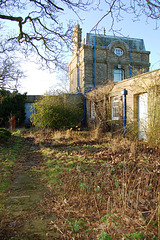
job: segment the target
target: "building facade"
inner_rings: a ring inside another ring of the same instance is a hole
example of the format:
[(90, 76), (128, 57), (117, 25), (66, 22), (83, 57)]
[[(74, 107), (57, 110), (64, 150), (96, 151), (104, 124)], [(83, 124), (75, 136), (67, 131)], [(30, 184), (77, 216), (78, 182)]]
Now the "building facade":
[[(123, 97), (124, 89), (127, 93), (126, 98), (126, 116), (127, 124), (135, 123), (137, 127), (137, 131), (139, 139), (147, 139), (148, 132), (150, 132), (150, 135), (155, 137), (156, 140), (160, 141), (160, 123), (159, 119), (160, 107), (160, 69), (158, 69), (153, 71), (144, 73), (128, 79), (122, 80), (121, 82), (115, 83), (109, 86), (108, 84), (98, 88), (86, 93), (86, 113), (87, 123), (90, 128), (96, 128), (98, 125), (100, 123), (112, 125), (117, 125), (120, 131), (122, 132), (123, 125), (123, 121), (124, 105)], [(128, 125), (128, 132), (131, 132), (131, 127)]]
[(143, 39), (129, 38), (122, 37), (110, 36), (103, 34), (95, 34), (87, 33), (85, 37), (82, 40), (82, 30), (79, 25), (76, 25), (74, 29), (73, 40), (73, 47), (72, 58), (69, 64), (69, 78), (70, 92), (74, 93), (76, 92), (80, 92), (84, 93), (88, 90), (104, 85), (108, 81), (119, 82), (124, 79), (130, 78), (140, 73), (149, 71), (149, 56), (150, 52), (146, 51)]

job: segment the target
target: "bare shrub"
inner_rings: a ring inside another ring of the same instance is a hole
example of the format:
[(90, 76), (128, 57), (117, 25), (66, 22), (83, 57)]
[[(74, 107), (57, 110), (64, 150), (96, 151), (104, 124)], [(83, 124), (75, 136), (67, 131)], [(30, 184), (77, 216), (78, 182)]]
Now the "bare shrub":
[(63, 136), (63, 132), (61, 131), (55, 131), (53, 136), (54, 136), (55, 141), (56, 140), (60, 140)]
[[(106, 85), (101, 88), (95, 89), (88, 94), (88, 96), (86, 93), (86, 98), (94, 104), (94, 108), (96, 120), (98, 121), (97, 128), (95, 132), (95, 134), (97, 134), (96, 138), (99, 138), (101, 135), (103, 131), (109, 131), (110, 129), (110, 104), (109, 95), (114, 85), (114, 83), (110, 81), (108, 81)], [(102, 131), (100, 130), (101, 128), (102, 130)]]

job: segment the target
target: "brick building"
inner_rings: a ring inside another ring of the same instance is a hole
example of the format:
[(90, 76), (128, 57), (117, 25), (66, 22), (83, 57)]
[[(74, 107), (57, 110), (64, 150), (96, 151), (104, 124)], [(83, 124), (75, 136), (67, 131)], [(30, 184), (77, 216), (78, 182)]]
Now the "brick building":
[(85, 37), (82, 40), (82, 30), (79, 25), (76, 25), (74, 29), (73, 40), (73, 49), (72, 58), (69, 64), (69, 78), (70, 92), (80, 92), (84, 93), (86, 91), (103, 85), (109, 80), (116, 82), (119, 82), (124, 79), (130, 78), (134, 76), (138, 73), (145, 72), (149, 71), (149, 56), (150, 52), (146, 51), (143, 39), (110, 36), (103, 34), (95, 34), (87, 33)]

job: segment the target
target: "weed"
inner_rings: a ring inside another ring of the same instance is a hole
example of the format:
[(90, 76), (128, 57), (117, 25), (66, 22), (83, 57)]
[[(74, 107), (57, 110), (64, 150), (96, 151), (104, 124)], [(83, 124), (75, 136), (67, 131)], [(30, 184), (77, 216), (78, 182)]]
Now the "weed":
[(55, 131), (54, 134), (54, 139), (57, 140), (61, 139), (63, 135), (61, 131)]
[[(137, 231), (131, 234), (130, 234), (125, 235), (130, 238), (128, 239), (137, 239), (135, 240), (143, 239), (143, 233), (141, 231)], [(126, 239), (127, 239), (127, 238), (126, 237)]]
[(81, 171), (82, 172), (86, 170), (86, 166), (77, 165), (76, 167), (77, 171)]
[(56, 163), (52, 160), (48, 160), (47, 163), (48, 167), (50, 168), (55, 167)]
[(96, 197), (98, 198), (96, 199), (102, 199), (103, 201), (103, 197), (100, 195)]
[(115, 223), (116, 226), (120, 225), (119, 224), (120, 218), (114, 213), (109, 213), (105, 215), (101, 218), (101, 222), (103, 222), (107, 224), (112, 223), (110, 222)]
[(158, 226), (158, 222), (154, 221), (152, 223), (154, 227), (157, 227)]
[(109, 236), (106, 232), (102, 231), (101, 232), (99, 236), (99, 240), (112, 240), (112, 237), (111, 239), (110, 234)]
[(96, 192), (100, 192), (101, 190), (100, 186), (98, 186), (100, 185), (96, 186), (95, 190)]
[(91, 145), (87, 145), (83, 148), (90, 152), (96, 152), (97, 150), (98, 149), (94, 146)]
[(158, 240), (158, 236), (154, 235), (155, 236), (151, 236), (151, 233), (150, 235), (150, 240)]
[(102, 167), (107, 168), (105, 167), (109, 167), (112, 166), (108, 163), (104, 163), (103, 162)]
[(80, 183), (79, 185), (80, 189), (85, 189), (89, 186), (85, 183)]
[(98, 172), (97, 175), (98, 176), (102, 176), (102, 172)]
[(66, 222), (70, 225), (71, 231), (75, 233), (79, 231), (81, 227), (82, 229), (86, 224), (90, 223), (88, 221), (88, 223), (84, 221), (81, 219), (77, 220), (70, 220)]
[(101, 219), (101, 222), (106, 222), (107, 218), (108, 218), (108, 214), (104, 215)]
[(75, 165), (74, 161), (69, 161), (68, 164), (69, 167), (73, 168)]
[(92, 230), (91, 229), (87, 229), (84, 233), (87, 237), (91, 231), (92, 233)]
[(66, 132), (65, 137), (66, 139), (70, 139), (72, 136), (72, 130), (70, 129), (69, 128)]
[(119, 184), (117, 180), (115, 180), (115, 185), (117, 189), (119, 186)]
[(70, 221), (71, 230), (74, 232), (78, 232), (80, 228), (80, 226), (79, 221), (75, 220), (76, 221), (72, 224)]
[(62, 171), (59, 165), (55, 165), (55, 171), (63, 173), (62, 172)]

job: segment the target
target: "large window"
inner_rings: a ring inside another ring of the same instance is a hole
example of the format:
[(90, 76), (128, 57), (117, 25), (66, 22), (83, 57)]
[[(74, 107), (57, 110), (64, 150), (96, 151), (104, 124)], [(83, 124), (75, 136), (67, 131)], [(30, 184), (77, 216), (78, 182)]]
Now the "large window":
[(114, 82), (119, 82), (123, 80), (124, 78), (124, 70), (122, 69), (114, 69)]
[(112, 97), (111, 100), (111, 106), (112, 120), (119, 120), (119, 100), (117, 96), (116, 97)]

